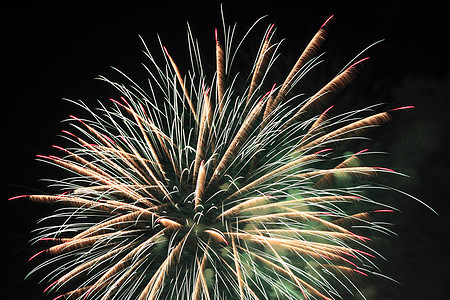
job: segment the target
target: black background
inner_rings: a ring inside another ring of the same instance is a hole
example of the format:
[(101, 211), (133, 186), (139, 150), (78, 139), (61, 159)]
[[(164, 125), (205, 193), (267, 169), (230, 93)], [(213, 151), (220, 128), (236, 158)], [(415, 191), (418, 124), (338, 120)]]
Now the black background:
[[(439, 299), (447, 289), (449, 204), (448, 181), (449, 154), (448, 139), (450, 102), (448, 46), (448, 23), (444, 5), (439, 7), (427, 2), (410, 1), (405, 5), (363, 1), (357, 6), (337, 4), (277, 1), (267, 4), (263, 2), (225, 1), (224, 9), (228, 24), (236, 22), (246, 28), (261, 16), (268, 14), (258, 36), (270, 22), (276, 22), (278, 38), (288, 38), (282, 49), (287, 58), (286, 64), (291, 65), (317, 29), (329, 15), (335, 14), (325, 48), (330, 69), (322, 84), (350, 59), (369, 44), (380, 39), (386, 40), (368, 53), (371, 57), (357, 81), (348, 88), (355, 90), (354, 96), (369, 104), (386, 102), (390, 108), (412, 104), (417, 108), (398, 116), (395, 121), (380, 133), (381, 145), (374, 146), (392, 153), (391, 165), (412, 176), (411, 180), (401, 181), (400, 188), (426, 202), (438, 212), (438, 216), (416, 202), (402, 198), (397, 205), (403, 212), (392, 218), (397, 236), (388, 237), (383, 253), (388, 261), (379, 261), (384, 272), (401, 283), (378, 279), (360, 285), (370, 299)], [(13, 299), (46, 299), (42, 292), (46, 285), (37, 283), (37, 278), (22, 280), (34, 265), (26, 260), (37, 251), (29, 246), (30, 233), (38, 219), (51, 213), (51, 208), (21, 200), (6, 201), (16, 195), (44, 192), (46, 184), (38, 179), (53, 177), (55, 170), (35, 161), (35, 154), (52, 154), (51, 145), (63, 142), (58, 135), (65, 125), (60, 122), (78, 110), (61, 98), (81, 99), (93, 105), (97, 99), (107, 99), (109, 87), (95, 79), (99, 74), (115, 78), (116, 74), (109, 66), (114, 66), (135, 78), (143, 74), (140, 63), (145, 61), (138, 35), (143, 37), (153, 53), (159, 51), (156, 33), (160, 35), (173, 57), (178, 57), (179, 66), (187, 66), (186, 21), (189, 21), (194, 33), (199, 39), (206, 60), (214, 57), (214, 27), (221, 27), (220, 4), (214, 1), (177, 3), (168, 1), (156, 4), (141, 4), (128, 1), (117, 4), (75, 1), (71, 3), (59, 2), (55, 4), (17, 2), (2, 12), (3, 75), (1, 112), (2, 114), (3, 183), (1, 239), (3, 279), (1, 292)]]

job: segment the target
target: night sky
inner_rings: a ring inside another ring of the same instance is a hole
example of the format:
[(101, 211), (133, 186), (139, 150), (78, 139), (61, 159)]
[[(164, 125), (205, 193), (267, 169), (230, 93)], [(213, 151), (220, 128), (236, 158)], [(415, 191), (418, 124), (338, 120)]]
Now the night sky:
[[(257, 2), (225, 1), (224, 9), (228, 24), (236, 22), (245, 29), (261, 16), (269, 15), (256, 32), (257, 43), (267, 24), (274, 22), (277, 27), (277, 39), (287, 38), (281, 51), (285, 56), (282, 63), (292, 65), (307, 43), (327, 17), (335, 14), (324, 49), (326, 62), (316, 77), (320, 84), (324, 83), (365, 47), (381, 39), (386, 40), (368, 51), (370, 58), (356, 81), (347, 88), (351, 97), (360, 104), (386, 103), (386, 109), (413, 104), (416, 109), (395, 115), (394, 121), (378, 133), (372, 148), (389, 152), (385, 166), (408, 174), (412, 178), (399, 180), (397, 187), (424, 201), (438, 212), (439, 216), (413, 200), (401, 196), (393, 205), (403, 211), (388, 219), (396, 224), (392, 229), (399, 235), (389, 237), (378, 248), (388, 261), (377, 261), (385, 274), (397, 280), (400, 284), (384, 279), (370, 279), (360, 283), (361, 289), (366, 291), (368, 299), (439, 299), (448, 288), (449, 248), (448, 232), (450, 199), (448, 191), (450, 91), (448, 32), (447, 7), (430, 6), (430, 2), (409, 1), (407, 6), (362, 2), (359, 6), (340, 6), (319, 1), (292, 2), (280, 1), (262, 5)], [(26, 261), (37, 251), (29, 246), (28, 241), (38, 219), (51, 214), (52, 208), (23, 200), (6, 201), (16, 195), (45, 192), (46, 183), (38, 179), (52, 177), (58, 171), (35, 160), (35, 154), (54, 154), (51, 145), (65, 143), (58, 135), (68, 125), (60, 122), (80, 110), (61, 98), (78, 99), (95, 106), (97, 99), (106, 100), (112, 89), (94, 78), (101, 74), (116, 79), (120, 78), (110, 67), (116, 67), (135, 79), (144, 74), (141, 63), (146, 61), (138, 34), (143, 37), (152, 52), (159, 52), (157, 32), (179, 65), (187, 67), (186, 21), (190, 22), (193, 32), (199, 40), (205, 60), (214, 58), (214, 28), (221, 26), (219, 2), (198, 3), (193, 1), (179, 5), (168, 1), (158, 4), (137, 5), (126, 1), (118, 5), (99, 5), (91, 1), (54, 4), (43, 4), (39, 1), (29, 5), (15, 3), (2, 11), (3, 60), (4, 84), (1, 110), (4, 182), (2, 186), (2, 260), (3, 274), (7, 279), (0, 293), (15, 295), (14, 299), (48, 299), (41, 293), (46, 284), (38, 285), (38, 278), (22, 280), (34, 265)]]

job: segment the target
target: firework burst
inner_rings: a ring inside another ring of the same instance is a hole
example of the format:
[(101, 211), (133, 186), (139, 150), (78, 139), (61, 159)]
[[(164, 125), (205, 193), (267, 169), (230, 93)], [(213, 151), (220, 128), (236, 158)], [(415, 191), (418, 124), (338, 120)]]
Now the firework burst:
[(368, 180), (383, 173), (397, 173), (390, 169), (363, 165), (361, 157), (370, 153), (365, 149), (356, 149), (350, 154), (342, 155), (337, 148), (343, 144), (361, 139), (368, 130), (390, 120), (391, 112), (376, 112), (375, 106), (333, 115), (332, 98), (352, 81), (365, 59), (359, 54), (333, 78), (309, 98), (294, 91), (309, 71), (321, 62), (320, 48), (326, 36), (328, 19), (313, 37), (288, 74), (277, 85), (268, 80), (279, 53), (280, 42), (275, 41), (276, 28), (272, 25), (266, 29), (247, 79), (236, 70), (235, 61), (242, 43), (235, 41), (235, 27), (223, 26), (223, 31), (215, 31), (216, 70), (212, 76), (204, 69), (198, 44), (188, 29), (190, 71), (184, 73), (168, 49), (161, 45), (161, 61), (157, 60), (145, 47), (149, 62), (147, 87), (141, 87), (127, 77), (127, 85), (101, 78), (115, 87), (121, 95), (94, 110), (77, 101), (90, 115), (86, 118), (70, 117), (71, 129), (62, 134), (73, 145), (65, 148), (57, 146), (59, 156), (38, 156), (43, 160), (63, 169), (72, 175), (54, 182), (61, 194), (26, 196), (32, 201), (53, 204), (58, 207), (53, 215), (43, 219), (35, 242), (44, 249), (31, 258), (44, 260), (31, 273), (47, 269), (45, 292), (61, 299), (337, 299), (342, 286), (353, 294), (357, 290), (353, 283), (356, 278), (378, 273), (372, 259), (379, 255), (368, 246), (370, 239), (364, 235), (372, 230), (386, 232), (390, 231), (371, 219), (372, 214), (392, 212), (392, 208), (367, 197)]

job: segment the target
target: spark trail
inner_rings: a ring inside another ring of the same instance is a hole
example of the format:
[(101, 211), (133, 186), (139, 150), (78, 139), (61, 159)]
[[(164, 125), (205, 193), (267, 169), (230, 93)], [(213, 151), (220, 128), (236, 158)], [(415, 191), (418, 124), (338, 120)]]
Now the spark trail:
[(62, 192), (57, 195), (28, 195), (28, 200), (55, 205), (55, 213), (42, 221), (35, 244), (42, 249), (30, 260), (41, 262), (31, 273), (48, 272), (42, 280), (49, 283), (44, 292), (63, 299), (336, 299), (342, 286), (354, 294), (358, 292), (353, 283), (356, 277), (365, 277), (378, 272), (373, 261), (378, 255), (370, 246), (369, 228), (389, 232), (371, 219), (373, 215), (393, 212), (392, 208), (368, 197), (365, 188), (374, 177), (397, 173), (387, 168), (363, 165), (363, 158), (369, 153), (367, 149), (344, 149), (354, 153), (343, 158), (335, 147), (348, 144), (355, 145), (368, 131), (389, 121), (394, 110), (379, 113), (375, 106), (334, 115), (334, 97), (351, 83), (367, 59), (357, 56), (338, 74), (309, 97), (302, 98), (298, 91), (309, 72), (321, 62), (320, 50), (327, 33), (331, 16), (318, 30), (286, 76), (275, 83), (268, 80), (280, 53), (280, 43), (275, 38), (276, 27), (271, 23), (264, 34), (253, 64), (247, 71), (237, 68), (234, 62), (243, 41), (232, 41), (237, 27), (224, 25), (222, 30), (215, 29), (216, 73), (206, 74), (198, 45), (188, 29), (188, 43), (192, 69), (186, 72), (167, 48), (161, 45), (160, 60), (156, 59), (146, 47), (148, 86), (141, 87), (128, 78), (126, 85), (101, 78), (116, 89), (120, 96), (94, 110), (77, 101), (91, 116), (86, 118), (70, 117), (71, 128), (62, 133), (72, 143), (69, 147), (55, 146), (58, 155), (37, 157), (67, 171), (68, 176), (53, 182)]

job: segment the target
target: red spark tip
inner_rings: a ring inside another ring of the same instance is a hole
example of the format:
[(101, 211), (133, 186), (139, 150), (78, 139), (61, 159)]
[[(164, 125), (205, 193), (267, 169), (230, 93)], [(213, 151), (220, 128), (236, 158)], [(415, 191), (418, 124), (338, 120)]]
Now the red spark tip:
[[(354, 266), (354, 267), (358, 267), (356, 264), (349, 260), (341, 256), (338, 256), (339, 258), (348, 263)], [(356, 258), (356, 256), (350, 254), (350, 256), (352, 256)], [(349, 253), (344, 253), (347, 254)]]
[(323, 254), (320, 254), (318, 253), (319, 256), (326, 259), (331, 260), (332, 260), (332, 258)]
[(260, 104), (267, 96), (268, 96), (272, 93), (274, 89), (276, 84), (274, 84), (271, 90), (264, 94), (259, 101)]
[(271, 89), (266, 95), (269, 95), (273, 93), (275, 89), (276, 85), (276, 83), (274, 83)]
[(62, 130), (61, 132), (65, 134), (69, 135), (73, 137), (78, 138), (76, 135), (66, 130)]
[(60, 146), (56, 145), (52, 145), (52, 147), (62, 151), (67, 152), (67, 150)]
[(317, 215), (322, 215), (334, 217), (336, 216), (335, 214), (327, 212), (316, 212)]
[(215, 37), (216, 45), (218, 42), (218, 31), (216, 27), (215, 29)]
[(371, 257), (371, 258), (375, 258), (375, 256), (369, 253), (359, 250), (354, 249), (354, 251), (358, 252), (364, 255)]
[(323, 149), (318, 151), (312, 154), (314, 155), (315, 154), (319, 154), (325, 152), (334, 150), (331, 148), (325, 148), (327, 149)]
[(64, 297), (63, 293), (62, 295), (60, 295), (52, 299), (52, 300), (56, 300), (62, 297)]
[(116, 100), (112, 98), (109, 98), (109, 100), (117, 104), (118, 105), (122, 106), (122, 104)]
[(57, 198), (58, 202), (62, 197), (64, 197), (70, 193), (67, 191), (65, 192), (64, 192), (58, 195)]
[(385, 213), (391, 213), (395, 211), (391, 209), (381, 209), (379, 210), (375, 210), (374, 213), (380, 213), (378, 212)]
[(82, 120), (77, 117), (73, 115), (69, 115), (69, 117), (75, 120), (82, 122)]
[(356, 269), (353, 269), (353, 271), (363, 275), (367, 277), (369, 276), (365, 273)]
[(335, 16), (333, 15), (332, 15), (329, 17), (328, 18), (323, 24), (320, 28), (320, 29), (324, 29), (322, 28), (327, 25), (327, 23)]
[(365, 57), (367, 58), (364, 58), (356, 62), (349, 66), (346, 70), (347, 70), (363, 62), (364, 61), (368, 60), (369, 59), (371, 58), (369, 57)]
[(14, 196), (8, 199), (8, 201), (15, 200), (21, 198), (26, 198), (30, 196), (31, 195), (17, 195), (19, 196)]
[(88, 290), (86, 294), (83, 298), (83, 300), (87, 299), (87, 298), (89, 295), (93, 290), (94, 286), (91, 286)]
[(41, 238), (37, 241), (52, 241), (55, 239), (53, 238)]
[(130, 105), (122, 95), (120, 98), (126, 105), (130, 107)]
[(169, 58), (171, 57), (166, 47), (164, 46), (162, 46), (165, 53)]
[(400, 107), (389, 110), (390, 111), (394, 111), (408, 109), (415, 109), (415, 106), (402, 106), (404, 107)]
[(358, 152), (357, 152), (351, 156), (356, 156), (365, 152), (369, 150), (368, 148), (362, 150)]
[(333, 105), (331, 106), (324, 111), (320, 116), (321, 118), (323, 116), (330, 110), (335, 106)]
[[(59, 281), (57, 280), (55, 281), (49, 285), (49, 286), (44, 289), (43, 293), (45, 293), (54, 285)], [(55, 299), (57, 299), (56, 297)]]
[(141, 104), (143, 103), (139, 103), (139, 105), (141, 109), (145, 116), (147, 116), (146, 110), (145, 109), (143, 105)]
[(375, 167), (375, 169), (389, 172), (396, 173), (396, 171), (392, 169), (383, 167)]
[(371, 239), (367, 237), (359, 235), (352, 233), (351, 234), (351, 235), (360, 240), (365, 242), (367, 241), (371, 241)]
[(42, 250), (38, 252), (29, 258), (28, 261), (30, 261), (36, 257), (37, 256), (46, 251), (46, 249)]
[(266, 38), (264, 39), (268, 39), (268, 38), (275, 25), (275, 23), (271, 25), (266, 35)]
[[(110, 137), (105, 134), (102, 134), (102, 137), (108, 140), (110, 143), (115, 144), (116, 144)], [(93, 144), (96, 146), (98, 145)]]

